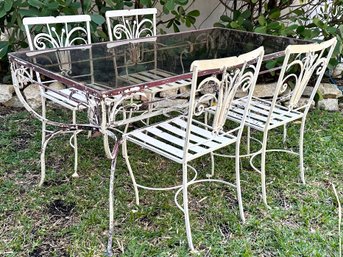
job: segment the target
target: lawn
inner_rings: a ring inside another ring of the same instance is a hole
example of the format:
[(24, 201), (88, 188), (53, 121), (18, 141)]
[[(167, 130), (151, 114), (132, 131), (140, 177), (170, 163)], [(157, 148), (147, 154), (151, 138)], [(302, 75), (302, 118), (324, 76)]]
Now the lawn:
[[(250, 168), (248, 160), (243, 159), (241, 176), (246, 220), (245, 225), (240, 222), (234, 189), (225, 187), (220, 184), (198, 184), (191, 187), (190, 207), (193, 239), (200, 256), (338, 256), (339, 246), (338, 221), (338, 205), (330, 183), (335, 183), (341, 202), (343, 194), (343, 114), (316, 110), (309, 113), (305, 136), (305, 148), (306, 186), (300, 183), (297, 157), (281, 153), (270, 153), (267, 158), (267, 193), (271, 210), (267, 210), (262, 203), (259, 175)], [(0, 256), (103, 256), (106, 250), (108, 227), (108, 193), (110, 161), (105, 158), (100, 137), (87, 139), (86, 133), (79, 137), (80, 153), (79, 178), (72, 178), (73, 168), (73, 152), (66, 137), (62, 136), (53, 140), (48, 149), (47, 173), (46, 182), (41, 188), (37, 187), (39, 180), (40, 124), (25, 111), (10, 111), (1, 106), (0, 116)], [(117, 165), (115, 188), (115, 219), (114, 254), (121, 256), (189, 256), (182, 214), (174, 203), (173, 192), (154, 192), (141, 190), (141, 206), (135, 206), (134, 194), (124, 161), (120, 156)], [(130, 146), (131, 160), (139, 182), (149, 185), (171, 185), (181, 181), (180, 167), (137, 147)], [(233, 160), (216, 157), (216, 174), (234, 182)], [(299, 123), (289, 126), (288, 148), (296, 148), (298, 140)], [(194, 163), (201, 178), (210, 170), (209, 158), (203, 158)], [(270, 134), (269, 147), (281, 146), (282, 130), (276, 130)], [(66, 116), (62, 110), (56, 110), (53, 115)]]

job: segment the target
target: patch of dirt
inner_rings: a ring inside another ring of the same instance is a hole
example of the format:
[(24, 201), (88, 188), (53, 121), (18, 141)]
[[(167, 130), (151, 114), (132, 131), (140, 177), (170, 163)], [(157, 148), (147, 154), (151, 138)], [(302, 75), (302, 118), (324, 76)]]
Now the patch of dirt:
[(16, 137), (13, 142), (14, 148), (17, 150), (23, 150), (28, 148), (30, 142), (33, 137), (33, 135), (28, 132), (22, 132), (19, 137)]
[(52, 186), (58, 186), (66, 183), (70, 181), (68, 179), (56, 178), (58, 179), (53, 179), (45, 180), (43, 186), (47, 187)]
[(64, 257), (68, 257), (70, 256), (64, 248), (68, 245), (68, 242), (65, 242), (65, 240), (61, 238), (55, 238), (51, 236), (49, 236), (43, 240), (42, 244), (35, 247), (33, 251), (29, 253), (30, 257), (51, 257), (53, 252), (55, 256)]
[(3, 105), (0, 104), (0, 118), (5, 117), (5, 116), (20, 112), (21, 111), (23, 111), (23, 108), (13, 108), (7, 107)]
[(73, 214), (75, 207), (76, 209), (76, 204), (71, 202), (72, 203), (68, 203), (63, 200), (59, 199), (52, 201), (48, 206), (47, 206), (49, 214), (56, 218), (65, 218), (70, 216)]
[(229, 240), (231, 236), (230, 228), (229, 224), (225, 223), (223, 223), (219, 225), (219, 228), (221, 233), (225, 240)]

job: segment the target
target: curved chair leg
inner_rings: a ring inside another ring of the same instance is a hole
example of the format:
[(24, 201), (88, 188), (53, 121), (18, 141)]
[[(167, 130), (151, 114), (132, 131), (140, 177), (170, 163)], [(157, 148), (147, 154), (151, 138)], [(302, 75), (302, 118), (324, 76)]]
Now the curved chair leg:
[(127, 143), (125, 139), (122, 143), (122, 153), (127, 165), (129, 172), (130, 176), (132, 180), (133, 185), (135, 194), (136, 204), (139, 205), (139, 193), (138, 188), (133, 172), (130, 164), (129, 159), (127, 152)]
[(267, 141), (268, 135), (268, 131), (264, 131), (263, 136), (262, 146), (261, 153), (261, 177), (262, 191), (262, 195), (263, 201), (266, 207), (269, 208), (270, 208), (267, 203), (266, 186), (266, 177), (265, 172), (266, 154)]
[(192, 250), (190, 251), (194, 251), (194, 248), (192, 240), (192, 236), (191, 231), (189, 214), (188, 205), (188, 180), (187, 167), (187, 163), (183, 163), (183, 181), (182, 185), (183, 197), (183, 205), (184, 215), (186, 230), (187, 237), (189, 248)]
[[(79, 177), (78, 172), (77, 174), (78, 164), (78, 149), (77, 138), (77, 134), (76, 130), (73, 134), (73, 138), (74, 142), (73, 146), (74, 150), (74, 173), (72, 175), (73, 178)], [(76, 124), (76, 110), (73, 110), (72, 115), (73, 115), (72, 120), (73, 124)]]
[(300, 133), (299, 144), (299, 152), (300, 170), (300, 174), (302, 183), (305, 184), (304, 168), (303, 157), (303, 143), (304, 137), (305, 121), (305, 117), (303, 117), (301, 125)]
[(235, 163), (236, 181), (237, 196), (239, 208), (240, 216), (243, 223), (245, 222), (245, 219), (243, 205), (241, 192), (240, 179), (240, 152), (239, 150), (240, 144), (237, 143), (236, 146), (236, 152)]

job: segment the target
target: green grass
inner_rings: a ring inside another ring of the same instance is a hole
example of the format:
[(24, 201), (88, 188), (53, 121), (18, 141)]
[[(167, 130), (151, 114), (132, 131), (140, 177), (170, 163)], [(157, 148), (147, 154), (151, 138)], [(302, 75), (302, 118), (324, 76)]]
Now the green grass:
[[(343, 118), (341, 113), (332, 113), (316, 110), (309, 113), (305, 137), (306, 186), (300, 183), (297, 157), (281, 153), (267, 155), (267, 193), (271, 211), (262, 205), (259, 175), (252, 171), (247, 160), (242, 161), (243, 168), (241, 175), (245, 212), (247, 220), (245, 224), (240, 223), (237, 203), (234, 190), (217, 184), (192, 185), (190, 203), (192, 229), (195, 246), (200, 252), (200, 256), (338, 256), (339, 245), (338, 224), (338, 206), (330, 183), (334, 183), (342, 200), (343, 184)], [(2, 106), (0, 119), (0, 256), (103, 256), (106, 248), (108, 227), (108, 193), (110, 161), (104, 157), (101, 137), (88, 139), (85, 134), (79, 136), (80, 154), (79, 179), (70, 178), (73, 171), (73, 151), (68, 144), (68, 138), (64, 136), (53, 139), (48, 149), (47, 176), (43, 188), (36, 187), (39, 181), (40, 123), (24, 111), (15, 111), (8, 113)], [(173, 202), (173, 192), (154, 192), (141, 190), (141, 206), (135, 206), (133, 189), (124, 161), (118, 158), (115, 186), (115, 222), (114, 253), (121, 256), (189, 256), (182, 215)], [(149, 185), (169, 185), (181, 182), (180, 167), (149, 152), (130, 145), (129, 150), (133, 167), (139, 182)], [(218, 158), (216, 160), (216, 174), (234, 182), (233, 159)], [(299, 124), (289, 126), (288, 147), (296, 148), (298, 140)], [(203, 178), (210, 168), (209, 158), (204, 157), (193, 164)], [(275, 130), (270, 135), (269, 147), (281, 146), (282, 131)], [(63, 110), (54, 115), (64, 116)]]

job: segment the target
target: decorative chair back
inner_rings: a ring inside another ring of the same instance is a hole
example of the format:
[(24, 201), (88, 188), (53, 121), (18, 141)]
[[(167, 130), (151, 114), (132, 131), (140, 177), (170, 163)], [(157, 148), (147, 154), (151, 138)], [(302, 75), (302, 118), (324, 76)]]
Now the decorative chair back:
[[(105, 13), (108, 30), (108, 33), (110, 41), (124, 39), (132, 39), (149, 36), (156, 36), (156, 20), (157, 8), (146, 8), (144, 9), (118, 10), (108, 11)], [(115, 19), (116, 23), (112, 27), (113, 21), (112, 20)], [(147, 18), (147, 16), (151, 16), (152, 14), (152, 19)]]
[[(59, 16), (55, 17), (51, 16), (45, 17), (27, 17), (23, 19), (23, 22), (28, 40), (30, 50), (42, 50), (48, 48), (55, 48), (68, 47), (75, 44), (79, 43), (84, 44), (91, 44), (90, 21), (91, 19), (89, 15), (72, 15), (70, 16)], [(34, 35), (35, 29), (34, 31), (30, 30), (32, 26), (43, 26), (38, 34)], [(79, 26), (83, 23), (87, 26)]]
[[(284, 60), (277, 84), (266, 124), (266, 126), (269, 126), (276, 103), (280, 101), (284, 102), (290, 111), (294, 110), (303, 112), (306, 115), (311, 105), (331, 57), (338, 39), (334, 38), (333, 39), (319, 43), (303, 45), (290, 45), (286, 48)], [(310, 97), (305, 103), (299, 101), (306, 90)]]
[[(255, 50), (237, 57), (231, 57), (219, 59), (194, 61), (191, 66), (191, 71), (193, 72), (190, 96), (185, 145), (185, 154), (184, 159), (187, 159), (188, 147), (190, 139), (191, 127), (194, 120), (194, 116), (199, 116), (206, 111), (206, 109), (216, 104), (216, 106), (211, 127), (213, 135), (225, 134), (224, 127), (228, 113), (232, 105), (238, 89), (248, 93), (248, 99), (243, 114), (242, 121), (237, 128), (230, 130), (232, 132), (237, 131), (239, 141), (243, 130), (246, 116), (249, 109), (251, 99), (259, 72), (265, 49), (261, 47)], [(199, 82), (199, 72), (213, 72), (216, 70), (214, 74)]]
[[(77, 44), (91, 44), (90, 21), (91, 19), (89, 15), (72, 15), (70, 16), (59, 16), (55, 17), (51, 16), (45, 17), (27, 17), (23, 19), (23, 24), (24, 24), (30, 50), (43, 50), (49, 48), (57, 48), (68, 47)], [(55, 54), (60, 64), (60, 68), (61, 72), (70, 73), (71, 69), (71, 60), (69, 51), (60, 51)], [(38, 29), (39, 27), (39, 33), (35, 34), (34, 32)], [(83, 22), (85, 25), (81, 25)]]

